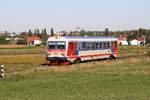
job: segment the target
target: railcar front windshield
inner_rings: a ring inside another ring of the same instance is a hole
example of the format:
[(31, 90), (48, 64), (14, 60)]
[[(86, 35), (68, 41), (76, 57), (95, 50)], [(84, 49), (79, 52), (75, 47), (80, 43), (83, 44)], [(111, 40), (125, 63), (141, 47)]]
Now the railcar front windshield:
[(66, 49), (66, 42), (64, 41), (49, 41), (47, 47), (48, 49), (53, 50), (61, 50)]

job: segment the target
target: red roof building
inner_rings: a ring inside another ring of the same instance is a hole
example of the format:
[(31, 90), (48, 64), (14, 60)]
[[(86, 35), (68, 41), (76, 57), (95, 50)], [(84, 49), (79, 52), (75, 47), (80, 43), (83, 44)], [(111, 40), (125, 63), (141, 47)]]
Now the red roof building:
[(27, 44), (30, 45), (34, 45), (34, 41), (36, 40), (40, 40), (40, 41), (42, 40), (38, 37), (36, 36), (30, 36), (32, 37), (27, 37)]

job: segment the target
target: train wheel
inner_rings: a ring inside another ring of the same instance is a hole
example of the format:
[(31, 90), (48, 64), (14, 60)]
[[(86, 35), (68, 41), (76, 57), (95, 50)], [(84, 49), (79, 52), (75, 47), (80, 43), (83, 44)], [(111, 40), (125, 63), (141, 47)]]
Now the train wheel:
[(60, 67), (62, 65), (62, 61), (58, 61), (57, 65), (58, 64)]
[(116, 59), (117, 58), (112, 55), (110, 55), (110, 60)]
[(79, 57), (78, 59), (76, 59), (74, 63), (77, 64), (78, 64), (82, 61), (81, 60)]
[(45, 64), (47, 65), (51, 65), (52, 64), (50, 60), (46, 60)]

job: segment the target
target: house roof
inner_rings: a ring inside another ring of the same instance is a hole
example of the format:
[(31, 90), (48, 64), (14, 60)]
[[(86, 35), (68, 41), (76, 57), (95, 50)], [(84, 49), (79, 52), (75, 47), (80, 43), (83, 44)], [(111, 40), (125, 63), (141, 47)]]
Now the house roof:
[(127, 36), (123, 35), (119, 35), (118, 40), (121, 41), (126, 41), (127, 40)]
[(35, 36), (30, 36), (32, 37), (27, 37), (27, 42), (30, 43), (28, 42), (33, 42), (35, 40), (41, 40), (39, 37)]
[(129, 41), (142, 41), (142, 38), (138, 38), (137, 40), (136, 38)]
[(125, 38), (118, 38), (119, 41), (126, 41), (128, 39), (124, 37)]

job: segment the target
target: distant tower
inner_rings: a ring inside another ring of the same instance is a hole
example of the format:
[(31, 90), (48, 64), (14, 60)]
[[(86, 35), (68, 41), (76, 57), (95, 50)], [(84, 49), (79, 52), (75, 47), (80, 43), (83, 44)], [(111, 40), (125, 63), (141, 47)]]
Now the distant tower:
[(77, 33), (77, 34), (75, 35), (80, 36), (80, 32), (81, 28), (80, 27), (76, 27)]
[(53, 28), (51, 28), (51, 36), (55, 36)]

